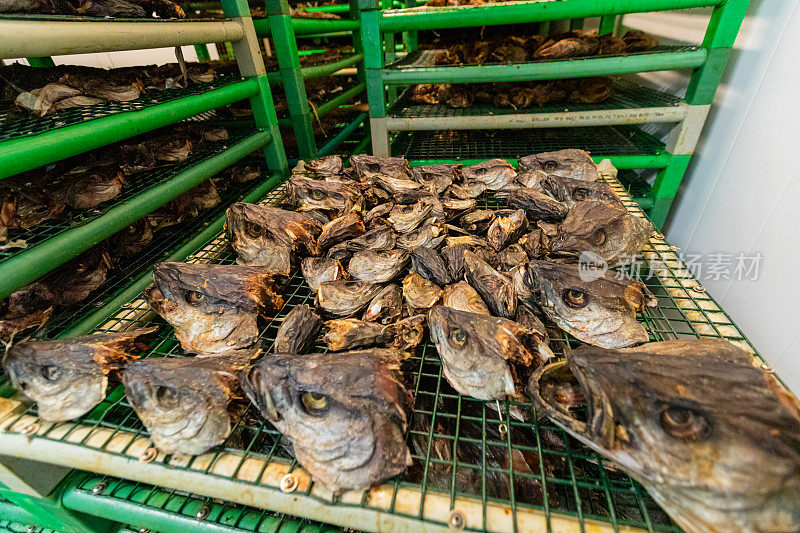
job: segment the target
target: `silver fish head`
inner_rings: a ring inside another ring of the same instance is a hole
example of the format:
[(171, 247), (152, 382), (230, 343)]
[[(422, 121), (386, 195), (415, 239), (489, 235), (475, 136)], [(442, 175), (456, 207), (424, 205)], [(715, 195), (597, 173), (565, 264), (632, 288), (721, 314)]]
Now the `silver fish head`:
[(515, 180), (517, 173), (513, 166), (508, 161), (501, 159), (492, 159), (474, 165), (463, 167), (462, 172), (465, 183), (475, 182), (479, 182), (483, 184), (487, 190), (495, 191), (500, 190), (509, 185)]
[(411, 463), (411, 457), (404, 438), (411, 401), (410, 395), (400, 381), (399, 362), (403, 355), (397, 350), (373, 349), (363, 351), (298, 356), (279, 354), (264, 358), (241, 375), (242, 389), (262, 415), (290, 440), (296, 459), (311, 475), (314, 480), (320, 482), (336, 493), (349, 489), (365, 489), (405, 470)]
[(443, 373), (450, 384), (460, 393), (485, 401), (504, 398), (515, 393), (514, 377), (507, 361), (515, 361), (527, 366), (533, 363), (533, 357), (516, 335), (523, 333), (523, 328), (510, 320), (448, 308), (443, 306), (435, 306), (428, 312), (428, 324), (431, 340), (435, 344), (443, 365)]
[(342, 172), (343, 168), (343, 163), (341, 157), (335, 155), (331, 155), (305, 162), (304, 167), (305, 170), (313, 175), (322, 177), (333, 176)]
[(599, 256), (613, 266), (632, 262), (645, 247), (653, 231), (653, 225), (644, 218), (629, 214), (626, 210), (595, 200), (590, 200), (576, 203), (558, 228), (558, 233), (550, 245), (550, 251), (557, 256), (577, 257), (583, 252), (590, 252)]
[(336, 259), (323, 257), (306, 257), (301, 260), (301, 270), (308, 286), (314, 292), (316, 292), (320, 283), (327, 281), (333, 281), (346, 278), (346, 273), (340, 261)]
[(356, 155), (351, 157), (350, 162), (361, 182), (371, 182), (391, 194), (395, 194), (414, 191), (423, 189), (423, 185), (413, 180), (410, 164), (404, 158), (371, 156), (367, 155)]
[(588, 152), (577, 149), (566, 149), (557, 151), (539, 153), (523, 157), (519, 159), (520, 170), (532, 171), (539, 170), (561, 177), (590, 181), (597, 181), (600, 176), (596, 165), (591, 158)]
[(172, 358), (149, 358), (133, 362), (126, 366), (122, 378), (128, 400), (147, 429), (157, 449), (163, 453), (194, 455), (204, 453), (225, 440), (231, 429), (230, 418), (227, 408), (232, 397), (239, 391), (238, 374), (246, 365), (249, 358), (241, 353), (238, 357), (216, 354), (212, 357)]
[(197, 264), (181, 263), (159, 263), (153, 269), (154, 285), (145, 291), (145, 297), (153, 310), (173, 326), (175, 334), (185, 351), (203, 353), (217, 353), (251, 346), (258, 337), (257, 316), (267, 310), (278, 310), (284, 302), (277, 289), (277, 276), (258, 267), (247, 267), (236, 265)]
[(408, 264), (410, 255), (407, 251), (400, 249), (392, 249), (394, 250), (381, 251), (363, 250), (354, 254), (349, 263), (348, 269), (351, 276), (356, 280), (382, 283), (390, 281), (397, 277), (406, 266)]
[(561, 328), (586, 343), (606, 348), (619, 348), (647, 342), (649, 338), (647, 331), (636, 319), (636, 313), (657, 305), (657, 300), (642, 282), (624, 277), (613, 271), (581, 271), (577, 265), (556, 264), (548, 261), (534, 260), (526, 266), (514, 271), (515, 286), (524, 285), (521, 295), (534, 308), (541, 308), (544, 313)]
[[(800, 403), (770, 374), (756, 367), (751, 355), (724, 339), (692, 339), (658, 342), (621, 350), (606, 350), (585, 346), (567, 354), (566, 361), (543, 367), (532, 379), (528, 390), (550, 418), (584, 444), (612, 460), (639, 481), (680, 526), (691, 532), (733, 531), (796, 531), (800, 525)], [(563, 404), (564, 390), (578, 387), (588, 408), (588, 418), (579, 417)]]
[(446, 235), (446, 229), (444, 223), (435, 218), (430, 218), (421, 226), (407, 233), (401, 235), (397, 237), (397, 246), (408, 250), (412, 250), (419, 246), (423, 246), (436, 248), (443, 242)]
[(3, 364), (11, 380), (13, 386), (38, 404), (38, 417), (48, 421), (63, 421), (78, 418), (100, 403), (105, 396), (109, 374), (118, 372), (127, 362), (131, 361), (148, 348), (146, 337), (156, 329), (148, 328), (119, 333), (105, 333), (61, 340), (24, 342), (13, 345), (4, 357)]

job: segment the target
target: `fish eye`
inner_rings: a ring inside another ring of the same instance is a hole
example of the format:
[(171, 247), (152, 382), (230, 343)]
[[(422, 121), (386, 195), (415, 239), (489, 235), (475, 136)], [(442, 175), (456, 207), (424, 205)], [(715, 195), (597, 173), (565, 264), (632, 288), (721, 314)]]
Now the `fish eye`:
[(585, 188), (578, 188), (573, 191), (573, 199), (579, 201), (585, 200), (591, 196), (590, 190)]
[(186, 302), (193, 306), (198, 306), (204, 300), (205, 296), (202, 292), (196, 291), (187, 291), (185, 296)]
[(659, 419), (660, 424), (666, 433), (675, 438), (685, 440), (695, 440), (704, 433), (707, 427), (707, 422), (703, 416), (690, 409), (677, 406), (665, 406), (662, 410)]
[(173, 389), (169, 387), (165, 386), (158, 386), (155, 395), (156, 401), (160, 404), (167, 406), (174, 405), (178, 400), (178, 396), (177, 392)]
[(564, 291), (563, 295), (563, 299), (566, 304), (570, 307), (574, 309), (580, 309), (584, 307), (588, 304), (589, 300), (585, 292), (578, 289), (571, 288)]
[(257, 224), (251, 222), (245, 223), (245, 230), (248, 236), (252, 238), (257, 238), (261, 236), (261, 227)]
[(59, 366), (55, 365), (45, 365), (41, 367), (41, 373), (42, 377), (48, 381), (54, 381), (58, 380), (61, 374), (61, 370)]
[(466, 333), (463, 329), (457, 328), (451, 328), (448, 339), (451, 346), (458, 349), (463, 348), (467, 343), (468, 338)]
[(312, 189), (310, 192), (310, 197), (315, 200), (319, 201), (323, 199), (325, 195), (323, 191), (319, 189)]
[(553, 160), (549, 160), (542, 163), (542, 166), (545, 171), (552, 171), (557, 169), (559, 164), (555, 161)]
[(481, 168), (474, 169), (474, 172), (479, 175), (484, 174), (488, 171), (488, 169), (480, 167)]
[(305, 411), (310, 415), (315, 416), (320, 416), (326, 412), (328, 408), (328, 404), (327, 397), (324, 395), (312, 392), (304, 392), (301, 396), (301, 402)]
[(597, 246), (602, 246), (606, 241), (606, 232), (602, 229), (597, 229), (592, 235), (590, 239), (593, 244)]

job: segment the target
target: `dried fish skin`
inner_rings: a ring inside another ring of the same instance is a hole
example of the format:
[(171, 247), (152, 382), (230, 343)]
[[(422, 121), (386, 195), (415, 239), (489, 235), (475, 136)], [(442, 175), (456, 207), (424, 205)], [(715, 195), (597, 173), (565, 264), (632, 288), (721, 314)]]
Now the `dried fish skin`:
[(581, 253), (588, 252), (600, 257), (611, 266), (629, 263), (635, 260), (647, 244), (654, 229), (652, 224), (644, 218), (632, 215), (625, 210), (596, 200), (590, 200), (577, 203), (558, 227), (558, 233), (549, 245), (551, 254), (558, 257), (568, 257), (577, 260)]
[(12, 346), (4, 357), (3, 364), (14, 387), (36, 402), (38, 406), (38, 416), (43, 420), (56, 422), (76, 419), (88, 412), (105, 398), (109, 376), (118, 373), (126, 363), (135, 359), (148, 348), (147, 336), (154, 332), (156, 328), (144, 328), (122, 332), (98, 334), (59, 340), (22, 342)]
[(287, 353), (300, 354), (308, 352), (313, 345), (322, 326), (322, 322), (308, 304), (299, 304), (291, 309), (282, 322), (276, 334), (273, 352), (278, 353)]
[(335, 155), (332, 155), (304, 162), (304, 170), (311, 174), (310, 175), (324, 178), (330, 176), (338, 176), (343, 170), (343, 163), (341, 157)]
[(391, 212), (395, 205), (394, 202), (386, 202), (378, 205), (367, 212), (364, 217), (364, 225), (370, 229), (377, 229), (372, 225), (379, 224), (384, 224), (388, 222), (383, 217), (387, 216)]
[(215, 354), (211, 357), (190, 357), (184, 358), (162, 357), (142, 359), (126, 365), (122, 377), (127, 399), (147, 430), (156, 448), (164, 454), (198, 455), (206, 452), (225, 441), (231, 431), (231, 423), (228, 406), (233, 397), (242, 395), (237, 374), (247, 366), (249, 359), (258, 352), (239, 352)]
[(388, 219), (398, 233), (407, 233), (417, 228), (423, 221), (427, 219), (434, 205), (430, 198), (426, 197), (411, 205), (402, 205), (398, 204), (394, 206), (389, 214)]
[(480, 295), (495, 316), (510, 318), (514, 316), (516, 309), (516, 292), (510, 279), (497, 271), (474, 253), (468, 250), (464, 254), (464, 261), (465, 279)]
[(366, 250), (377, 251), (388, 251), (394, 248), (397, 240), (395, 231), (390, 227), (380, 227), (369, 231), (359, 237), (335, 245), (328, 250), (328, 257), (342, 260), (346, 260), (351, 257), (354, 253)]
[(108, 272), (113, 266), (111, 258), (105, 245), (101, 244), (88, 250), (41, 278), (41, 282), (48, 287), (54, 296), (54, 304), (61, 306), (68, 306), (83, 301), (107, 279)]
[(403, 158), (370, 156), (366, 155), (355, 155), (350, 157), (350, 162), (361, 182), (370, 182), (392, 195), (396, 195), (402, 192), (421, 190), (423, 186), (412, 179), (411, 168), (407, 160)]
[(366, 231), (360, 212), (356, 207), (347, 214), (332, 220), (323, 226), (317, 241), (319, 249), (323, 251), (340, 242), (358, 237), (364, 234)]
[(483, 210), (477, 210), (466, 214), (459, 219), (459, 226), (470, 233), (477, 234), (484, 234), (488, 229), (494, 220), (495, 216), (494, 210), (485, 209)]
[(364, 281), (349, 281), (340, 280), (320, 283), (317, 292), (316, 302), (319, 308), (328, 314), (334, 316), (350, 316), (364, 309), (368, 304), (381, 290), (381, 285), (376, 283)]
[[(529, 386), (530, 395), (548, 417), (583, 444), (614, 461), (622, 470), (639, 481), (679, 526), (690, 532), (758, 531), (768, 524), (772, 531), (795, 531), (800, 525), (800, 501), (797, 497), (800, 462), (800, 404), (772, 375), (758, 367), (750, 354), (724, 339), (703, 338), (657, 342), (621, 350), (582, 347), (566, 354), (566, 361), (548, 365), (534, 375)], [(589, 407), (587, 421), (576, 420), (561, 403), (558, 391), (566, 387), (577, 387)]]
[(525, 211), (519, 209), (515, 210), (498, 210), (495, 215), (495, 218), (487, 230), (487, 242), (497, 253), (508, 245), (516, 242), (528, 228), (528, 221)]
[(529, 258), (523, 247), (519, 244), (511, 244), (498, 253), (498, 257), (499, 263), (498, 267), (500, 271), (508, 271), (517, 266), (526, 264), (528, 262)]
[(44, 283), (38, 282), (13, 292), (8, 298), (0, 300), (0, 339), (12, 341), (14, 336), (29, 329), (41, 326), (48, 321), (54, 309), (56, 297)]
[(598, 181), (600, 176), (597, 166), (591, 158), (588, 152), (577, 149), (565, 149), (557, 151), (539, 153), (519, 158), (518, 163), (521, 171), (541, 170), (549, 174), (567, 178), (589, 181)]
[(405, 354), (392, 349), (373, 349), (332, 354), (295, 355), (279, 354), (261, 360), (241, 375), (242, 389), (263, 416), (273, 424), (291, 443), (296, 459), (310, 474), (313, 480), (321, 483), (338, 495), (348, 489), (358, 490), (369, 488), (405, 470), (413, 462), (404, 437), (411, 408), (411, 396), (402, 384), (398, 364)]
[(533, 365), (535, 358), (520, 340), (521, 336), (530, 334), (526, 329), (511, 321), (506, 319), (436, 306), (427, 314), (431, 341), (435, 344), (442, 362), (444, 376), (454, 389), (461, 394), (485, 401), (505, 398), (516, 393), (514, 376), (508, 362), (509, 361), (525, 366)]
[[(444, 219), (450, 221), (465, 216), (476, 209), (477, 205), (477, 201), (473, 199), (444, 198), (441, 203), (444, 213)], [(438, 213), (433, 215), (439, 217)]]
[(397, 246), (407, 250), (412, 250), (417, 247), (422, 246), (436, 248), (443, 242), (446, 235), (444, 224), (436, 219), (428, 219), (422, 226), (412, 231), (397, 237)]
[(626, 278), (621, 278), (617, 272), (580, 270), (578, 265), (557, 264), (548, 261), (534, 260), (520, 270), (517, 285), (523, 288), (520, 297), (530, 308), (539, 309), (562, 329), (584, 343), (610, 349), (620, 348), (648, 342), (649, 336), (647, 331), (636, 319), (636, 313), (657, 305), (658, 301), (642, 282)]
[(329, 321), (325, 323), (326, 332), (323, 338), (329, 350), (334, 351), (348, 350), (359, 347), (379, 346), (399, 349), (403, 351), (411, 351), (423, 340), (425, 319), (425, 315), (417, 315), (392, 324), (386, 325), (374, 322), (368, 322), (356, 319), (338, 319)]
[(316, 238), (321, 233), (322, 225), (310, 215), (266, 206), (239, 202), (231, 205), (225, 213), (225, 229), (226, 237), (237, 254), (237, 263), (247, 266), (259, 266), (287, 276), (291, 273), (293, 255), (304, 249), (309, 255), (320, 255)]
[(339, 260), (326, 257), (306, 257), (301, 260), (301, 270), (308, 286), (314, 292), (316, 292), (320, 283), (327, 281), (334, 281), (347, 278), (344, 268)]
[(433, 165), (426, 165), (412, 168), (412, 176), (413, 180), (423, 185), (431, 194), (440, 195), (455, 181), (458, 181), (460, 177), (460, 165), (437, 164)]
[(349, 272), (353, 279), (378, 283), (383, 283), (394, 280), (406, 267), (409, 261), (409, 253), (401, 249), (394, 249), (386, 251), (378, 251), (366, 250), (355, 253), (351, 259), (348, 266)]
[(55, 192), (56, 196), (72, 209), (90, 209), (114, 198), (121, 193), (126, 182), (124, 173), (115, 165), (86, 167), (77, 167), (63, 175), (63, 180)]
[(398, 321), (402, 315), (403, 307), (402, 288), (397, 283), (392, 283), (383, 288), (369, 303), (362, 316), (362, 320), (372, 322), (377, 322), (385, 325)]
[(517, 176), (517, 172), (514, 168), (508, 161), (501, 159), (492, 159), (473, 165), (463, 167), (461, 171), (465, 183), (475, 182), (479, 182), (483, 184), (487, 190), (496, 191), (500, 190), (511, 184)]
[(364, 198), (361, 189), (357, 183), (322, 180), (318, 180), (297, 175), (292, 175), (287, 182), (287, 189), (291, 203), (295, 205), (299, 211), (320, 210), (331, 214), (335, 217), (343, 216), (356, 206), (363, 212), (364, 206)]
[(284, 301), (276, 289), (279, 276), (262, 268), (230, 265), (175, 263), (160, 263), (155, 265), (153, 271), (154, 285), (144, 291), (144, 295), (153, 310), (173, 326), (175, 335), (185, 351), (199, 353), (219, 353), (231, 350), (246, 348), (254, 344), (258, 337), (257, 319), (260, 314), (279, 309)]
[(473, 313), (487, 315), (492, 315), (480, 296), (474, 288), (464, 281), (459, 281), (457, 283), (444, 287), (442, 298), (442, 305), (448, 308)]
[(529, 188), (521, 188), (510, 193), (507, 198), (507, 203), (510, 208), (523, 210), (531, 222), (542, 220), (548, 222), (560, 222), (568, 215), (568, 207), (555, 199), (545, 194)]
[(434, 249), (426, 247), (417, 247), (412, 250), (411, 254), (412, 266), (412, 270), (420, 275), (424, 278), (438, 285), (446, 285), (452, 283), (452, 279), (444, 262), (437, 252)]
[(411, 272), (404, 279), (402, 284), (404, 301), (409, 311), (409, 315), (416, 315), (426, 311), (438, 303), (442, 295), (442, 289), (434, 283), (425, 279), (415, 272)]

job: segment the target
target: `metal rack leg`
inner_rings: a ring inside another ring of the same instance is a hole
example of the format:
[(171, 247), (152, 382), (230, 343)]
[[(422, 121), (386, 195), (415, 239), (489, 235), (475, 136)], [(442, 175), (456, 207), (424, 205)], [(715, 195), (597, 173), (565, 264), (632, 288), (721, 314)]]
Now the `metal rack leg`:
[[(382, 71), (384, 59), (379, 23), (381, 15), (378, 2), (374, 0), (357, 0), (359, 9), (361, 22), (360, 29), (361, 44), (364, 55), (364, 64), (369, 106), (370, 128), (372, 139), (372, 153), (381, 156), (389, 156), (389, 141), (385, 123), (386, 113), (386, 95), (382, 77)], [(383, 118), (382, 123), (376, 121)]]
[(613, 33), (615, 29), (617, 20), (617, 16), (613, 15), (607, 15), (600, 18), (599, 30), (599, 34), (602, 35)]
[(208, 49), (208, 44), (195, 44), (194, 47), (195, 51), (200, 62), (205, 62), (210, 61), (211, 58)]
[(660, 170), (657, 175), (652, 191), (653, 205), (649, 213), (651, 221), (658, 229), (662, 228), (666, 219), (690, 160), (691, 155), (673, 155), (668, 166)]

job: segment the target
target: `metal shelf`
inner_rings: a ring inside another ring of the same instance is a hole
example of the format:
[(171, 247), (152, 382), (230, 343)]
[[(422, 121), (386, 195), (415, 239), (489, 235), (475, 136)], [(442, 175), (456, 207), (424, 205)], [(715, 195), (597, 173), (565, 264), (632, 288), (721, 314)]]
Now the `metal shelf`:
[[(331, 20), (321, 19), (290, 18), (290, 22), (296, 36), (301, 36), (315, 34), (322, 34), (347, 31), (354, 31), (360, 29), (360, 21), (348, 19)], [(254, 18), (253, 22), (256, 32), (259, 37), (270, 36), (272, 32), (270, 27), (269, 18)]]
[(670, 156), (665, 150), (664, 144), (635, 126), (603, 126), (597, 127), (553, 128), (509, 130), (481, 130), (400, 132), (392, 144), (392, 155), (409, 159), (413, 165), (421, 165), (444, 161), (457, 161), (466, 165), (496, 157), (507, 159), (515, 164), (517, 158), (534, 153), (571, 148), (587, 150), (597, 160), (609, 158), (617, 168), (661, 168), (669, 164)]
[(149, 91), (137, 100), (125, 103), (109, 103), (66, 110), (52, 115), (37, 118), (24, 114), (7, 111), (0, 114), (0, 179), (13, 175), (125, 139), (258, 94), (259, 86), (255, 79), (243, 79), (239, 77), (230, 77), (220, 81), (195, 85), (183, 90)]
[[(37, 420), (36, 410), (14, 400), (0, 400), (0, 443), (5, 454), (20, 457), (33, 457), (109, 475), (172, 488), (199, 492), (203, 495), (357, 529), (405, 531), (447, 531), (452, 508), (461, 514), (467, 529), (482, 531), (533, 531), (582, 527), (596, 531), (625, 530), (679, 531), (636, 482), (609, 466), (608, 460), (585, 448), (547, 420), (538, 421), (534, 406), (528, 402), (504, 402), (502, 418), (510, 429), (505, 438), (496, 441), (497, 414), (482, 402), (456, 395), (442, 377), (441, 365), (434, 347), (426, 342), (409, 361), (406, 376), (414, 384), (415, 420), (426, 422), (432, 431), (411, 430), (408, 438), (421, 439), (412, 454), (417, 466), (371, 490), (349, 492), (337, 497), (313, 482), (280, 445), (281, 435), (251, 408), (233, 420), (233, 432), (225, 444), (209, 453), (194, 457), (157, 455), (150, 463), (150, 438), (124, 398), (122, 387), (114, 388), (103, 403), (76, 422), (52, 424)], [(654, 235), (646, 248), (641, 269), (631, 269), (659, 299), (660, 305), (638, 317), (654, 341), (678, 338), (723, 337), (756, 354), (740, 330), (705, 291), (663, 237)], [(520, 453), (537, 462), (530, 473), (486, 466), (478, 456), (453, 462), (430, 457), (434, 442), (467, 442), (503, 453)], [(476, 492), (456, 492), (453, 485), (456, 475), (472, 470), (479, 476), (495, 475), (514, 483), (539, 482), (549, 497), (543, 500), (520, 489), (501, 494), (479, 488)], [(284, 290), (285, 306), (263, 327), (262, 342), (269, 351), (281, 319), (292, 306), (314, 300), (301, 275), (295, 273)], [(153, 317), (145, 301), (138, 297), (98, 329), (115, 330), (139, 325)], [(191, 262), (231, 263), (235, 257), (221, 234), (192, 256)], [(183, 356), (168, 326), (158, 318), (160, 327), (150, 356)], [(554, 350), (558, 355), (578, 342), (549, 325)], [(634, 215), (644, 216), (616, 179), (608, 176), (604, 178)], [(280, 480), (290, 471), (298, 482), (294, 493), (280, 491)], [(526, 423), (509, 416), (512, 405), (531, 415)], [(455, 421), (463, 428), (474, 424), (482, 439), (459, 433)], [(264, 203), (277, 204), (286, 196), (283, 188), (267, 196)], [(492, 198), (483, 198), (482, 208), (498, 208), (502, 204)]]
[(505, 24), (514, 24), (643, 12), (671, 10), (718, 5), (723, 3), (719, 0), (564, 0), (560, 1), (542, 0), (530, 0), (526, 1), (491, 3), (478, 5), (447, 7), (420, 7), (385, 11), (381, 19), (380, 30), (387, 32), (464, 27)]
[(264, 131), (249, 131), (231, 135), (229, 141), (212, 144), (208, 150), (193, 155), (182, 163), (136, 174), (130, 178), (131, 187), (104, 207), (92, 211), (72, 223), (46, 223), (21, 232), (12, 232), (11, 239), (30, 239), (28, 247), (23, 249), (0, 250), (0, 299), (5, 297), (96, 244), (128, 226), (143, 216), (197, 185), (255, 150), (269, 144), (272, 135)]
[(392, 131), (442, 130), (461, 129), (515, 129), (549, 127), (563, 127), (632, 124), (641, 124), (649, 122), (679, 122), (685, 118), (688, 106), (678, 97), (646, 87), (633, 81), (614, 79), (614, 95), (605, 102), (593, 104), (569, 103), (549, 105), (518, 110), (485, 105), (475, 105), (465, 108), (454, 108), (441, 104), (428, 105), (410, 101), (410, 91), (406, 91), (387, 111), (387, 130)]
[[(339, 60), (330, 63), (305, 67), (301, 67), (302, 78), (306, 80), (331, 75), (340, 70), (357, 64), (363, 61), (363, 54), (353, 54)], [(267, 73), (267, 77), (271, 84), (283, 84), (283, 80), (280, 71), (272, 71)]]
[[(343, 528), (236, 504), (224, 502), (182, 491), (166, 489), (147, 484), (135, 483), (109, 477), (86, 473), (71, 479), (63, 489), (61, 503), (69, 509), (112, 520), (118, 520), (120, 516), (142, 528), (160, 532), (205, 533), (342, 533)], [(102, 492), (94, 492), (102, 487)]]
[(163, 19), (94, 19), (74, 17), (50, 16), (0, 16), (0, 59), (24, 57), (35, 57), (169, 47), (207, 43), (239, 41), (245, 37), (245, 30), (241, 23), (235, 20), (185, 20)]
[(542, 80), (585, 77), (701, 67), (705, 62), (708, 54), (706, 49), (694, 46), (658, 46), (648, 51), (613, 55), (581, 57), (559, 60), (542, 60), (516, 63), (473, 65), (434, 65), (434, 59), (440, 50), (420, 50), (410, 53), (396, 62), (387, 65), (381, 76), (383, 82), (392, 85), (399, 85), (423, 83), (471, 83)]

